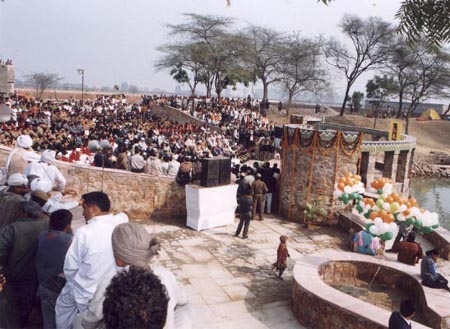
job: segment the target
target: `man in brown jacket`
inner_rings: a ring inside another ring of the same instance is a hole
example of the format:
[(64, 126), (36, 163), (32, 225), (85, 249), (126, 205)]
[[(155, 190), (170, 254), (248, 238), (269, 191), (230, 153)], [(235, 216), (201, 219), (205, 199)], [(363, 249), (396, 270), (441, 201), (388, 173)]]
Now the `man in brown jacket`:
[(257, 173), (259, 174), (256, 174), (256, 179), (253, 183), (251, 187), (252, 187), (253, 200), (253, 204), (252, 219), (255, 219), (255, 215), (258, 206), (259, 212), (259, 219), (261, 222), (264, 218), (263, 217), (263, 210), (264, 194), (268, 192), (268, 189), (266, 185), (261, 179), (261, 174)]

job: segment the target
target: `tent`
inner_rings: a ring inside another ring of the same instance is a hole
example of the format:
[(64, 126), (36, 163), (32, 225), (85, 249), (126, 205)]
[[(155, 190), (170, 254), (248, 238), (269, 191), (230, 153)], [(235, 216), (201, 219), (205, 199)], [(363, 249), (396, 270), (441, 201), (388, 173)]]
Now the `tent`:
[(432, 120), (439, 120), (441, 119), (440, 116), (437, 111), (431, 108), (423, 112), (420, 116), (422, 118), (424, 118)]

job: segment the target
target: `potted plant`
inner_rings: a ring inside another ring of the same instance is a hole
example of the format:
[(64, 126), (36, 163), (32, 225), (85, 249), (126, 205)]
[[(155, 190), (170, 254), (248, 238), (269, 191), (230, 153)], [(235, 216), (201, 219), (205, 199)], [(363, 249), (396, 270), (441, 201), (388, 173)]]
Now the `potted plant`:
[(327, 212), (324, 208), (318, 206), (316, 202), (312, 202), (314, 203), (307, 203), (304, 208), (304, 215), (305, 227), (309, 229), (310, 228), (311, 222), (313, 222), (317, 220), (317, 218), (326, 216)]

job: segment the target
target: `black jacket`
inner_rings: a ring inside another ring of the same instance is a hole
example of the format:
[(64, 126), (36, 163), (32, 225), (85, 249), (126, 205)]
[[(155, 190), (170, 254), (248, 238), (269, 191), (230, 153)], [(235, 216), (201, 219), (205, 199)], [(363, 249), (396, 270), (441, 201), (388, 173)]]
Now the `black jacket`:
[(390, 317), (389, 322), (389, 329), (410, 329), (413, 327), (407, 323), (401, 316), (399, 312), (393, 312)]

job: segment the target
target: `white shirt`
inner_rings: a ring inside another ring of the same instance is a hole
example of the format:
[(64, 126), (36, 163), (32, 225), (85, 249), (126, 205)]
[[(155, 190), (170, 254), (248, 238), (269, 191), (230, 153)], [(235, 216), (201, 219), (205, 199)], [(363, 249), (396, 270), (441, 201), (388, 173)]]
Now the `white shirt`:
[[(159, 278), (166, 289), (169, 298), (166, 321), (164, 329), (188, 329), (192, 328), (192, 312), (186, 295), (174, 276), (171, 271), (161, 266), (157, 265), (151, 267), (152, 272)], [(73, 324), (73, 329), (92, 328), (104, 328), (103, 319), (103, 302), (105, 298), (106, 289), (109, 285), (112, 277), (107, 277), (99, 284), (94, 296), (90, 302), (88, 307), (85, 311), (81, 312)], [(128, 270), (128, 266), (124, 269)]]
[(90, 299), (94, 294), (100, 281), (106, 277), (111, 277), (115, 275), (117, 271), (112, 246), (112, 233), (115, 227), (122, 223), (128, 222), (128, 215), (121, 213), (116, 215), (109, 214), (101, 216), (97, 216), (88, 221), (88, 225), (80, 227), (76, 232), (72, 243), (66, 255), (64, 266), (64, 272), (68, 283), (72, 284), (74, 298), (78, 304), (87, 305)]
[(77, 207), (80, 204), (76, 201), (65, 202), (61, 202), (61, 199), (64, 197), (60, 194), (50, 197), (41, 209), (45, 212), (45, 213), (50, 214), (54, 212), (55, 211), (63, 209), (70, 210)]
[(174, 177), (177, 176), (180, 167), (180, 163), (178, 161), (174, 160), (173, 160), (169, 162), (169, 165), (167, 171), (167, 175), (170, 176)]
[(33, 175), (37, 176), (40, 178), (47, 179), (51, 181), (54, 187), (56, 183), (56, 191), (63, 191), (66, 185), (66, 180), (62, 174), (56, 166), (52, 165), (42, 162), (36, 162), (34, 163), (30, 163), (24, 171), (23, 174), (28, 177), (28, 176)]

